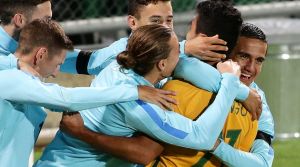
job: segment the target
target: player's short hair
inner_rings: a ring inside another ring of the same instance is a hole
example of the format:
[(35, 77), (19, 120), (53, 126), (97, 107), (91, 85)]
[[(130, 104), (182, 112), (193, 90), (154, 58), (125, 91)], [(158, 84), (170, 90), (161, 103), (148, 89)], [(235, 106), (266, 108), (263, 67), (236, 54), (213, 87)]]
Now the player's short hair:
[(209, 0), (207, 1), (203, 1), (198, 4), (196, 10), (198, 15), (196, 27), (196, 34), (202, 33), (208, 36), (213, 36), (217, 34), (219, 35), (219, 37), (227, 42), (228, 51), (224, 52), (220, 52), (229, 56), (235, 46), (239, 36), (241, 25), (243, 21), (241, 14), (237, 9), (233, 7), (230, 1), (214, 0)]
[(169, 56), (171, 49), (169, 42), (174, 32), (169, 28), (159, 25), (153, 24), (155, 25), (150, 25), (142, 26), (132, 33), (128, 40), (127, 49), (121, 53), (117, 57), (117, 61), (121, 66), (121, 68), (132, 69), (136, 73), (142, 76), (150, 72), (153, 68), (160, 60), (165, 59)]
[(43, 18), (45, 19), (37, 19), (28, 24), (22, 29), (19, 40), (19, 46), (17, 50), (22, 52), (20, 53), (25, 54), (27, 54), (33, 51), (34, 48), (39, 47), (44, 47), (48, 49), (49, 54), (48, 54), (50, 58), (54, 56), (55, 54), (60, 53), (63, 49), (70, 50), (70, 51), (74, 49), (73, 46), (72, 42), (66, 35), (64, 31), (60, 25), (58, 23), (47, 18)]
[(150, 4), (156, 4), (160, 1), (164, 2), (168, 2), (172, 0), (128, 0), (128, 15), (131, 15), (137, 18), (138, 20), (140, 17), (140, 12), (141, 8), (146, 6)]
[(241, 36), (249, 38), (257, 39), (267, 43), (266, 35), (265, 34), (260, 28), (253, 24), (249, 23), (243, 23), (241, 27), (240, 37)]
[(26, 17), (31, 18), (32, 12), (36, 6), (43, 3), (52, 0), (1, 0), (0, 3), (0, 24), (5, 25), (7, 25), (12, 22), (11, 21), (12, 18), (15, 14), (20, 13), (24, 14)]

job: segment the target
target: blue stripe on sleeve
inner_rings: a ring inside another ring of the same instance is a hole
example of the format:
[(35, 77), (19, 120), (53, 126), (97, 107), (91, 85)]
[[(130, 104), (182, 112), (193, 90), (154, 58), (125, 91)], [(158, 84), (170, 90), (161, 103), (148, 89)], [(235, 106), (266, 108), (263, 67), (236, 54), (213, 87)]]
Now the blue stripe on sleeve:
[(171, 126), (167, 123), (164, 123), (154, 109), (148, 104), (140, 100), (136, 100), (136, 101), (146, 112), (157, 125), (163, 130), (169, 134), (173, 136), (178, 138), (183, 139), (189, 134), (185, 132), (175, 128)]

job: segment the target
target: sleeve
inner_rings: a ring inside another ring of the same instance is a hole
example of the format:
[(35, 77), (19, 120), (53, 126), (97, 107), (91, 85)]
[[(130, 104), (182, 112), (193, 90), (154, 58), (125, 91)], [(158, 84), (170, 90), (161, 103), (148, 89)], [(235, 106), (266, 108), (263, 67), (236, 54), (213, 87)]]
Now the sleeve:
[(64, 72), (76, 74), (83, 74), (96, 75), (114, 60), (118, 54), (126, 49), (127, 42), (127, 38), (121, 38), (121, 39), (113, 43), (109, 46), (95, 51), (90, 52), (88, 51), (82, 51), (77, 49), (72, 52), (68, 52), (64, 63), (61, 67), (61, 71)]
[[(138, 91), (136, 86), (128, 85), (123, 85), (112, 87), (107, 87), (93, 88), (89, 87), (73, 88), (65, 88), (60, 86), (56, 84), (49, 84), (43, 83), (38, 79), (32, 77), (18, 70), (8, 70), (0, 72), (0, 78), (7, 78), (0, 81), (0, 89), (1, 91), (0, 98), (7, 100), (16, 102), (32, 104), (41, 106), (56, 110), (66, 110), (77, 111), (92, 108), (94, 108), (106, 105), (122, 102), (136, 100), (138, 99)], [(14, 76), (9, 78), (6, 76)]]
[(81, 50), (77, 49), (73, 50), (75, 51), (69, 51), (67, 52), (65, 61), (61, 66), (60, 71), (63, 72), (73, 74), (78, 74), (77, 67), (76, 69), (77, 59), (79, 54)]
[(9, 69), (17, 68), (17, 58), (12, 54), (11, 54), (7, 56), (0, 56), (0, 70), (4, 70)]
[(272, 136), (272, 138), (273, 140), (275, 135), (274, 124), (274, 120), (272, 114), (268, 105), (267, 102), (264, 92), (254, 83), (253, 82), (254, 88), (255, 89), (256, 89), (261, 97), (262, 103), (262, 111), (261, 115), (259, 119), (259, 125), (258, 129)]
[(231, 74), (223, 74), (222, 77), (221, 87), (214, 101), (196, 121), (193, 121), (175, 112), (169, 111), (164, 111), (157, 106), (145, 103), (137, 100), (138, 106), (125, 110), (131, 112), (125, 112), (126, 116), (126, 122), (129, 127), (145, 133), (150, 136), (157, 139), (170, 144), (199, 150), (210, 150), (213, 146), (223, 127), (228, 114), (234, 99), (237, 93), (237, 89), (239, 84), (239, 79)]
[(227, 144), (223, 142), (221, 142), (219, 146), (217, 148), (213, 153), (215, 155), (223, 161), (227, 166), (234, 167), (242, 167), (240, 166), (247, 167), (254, 167), (252, 166), (259, 167), (271, 167), (273, 162), (274, 157), (274, 153), (273, 149), (268, 143), (263, 140), (257, 138), (254, 142), (250, 152), (246, 152), (238, 150)]
[[(185, 80), (190, 82), (200, 88), (216, 93), (220, 89), (221, 75), (218, 70), (217, 70), (208, 64), (201, 61), (195, 58), (189, 57), (181, 57), (175, 69), (174, 73), (174, 77), (177, 78), (181, 78)], [(246, 100), (249, 94), (250, 89), (245, 85), (241, 83), (239, 87), (238, 96), (237, 94), (237, 99), (242, 101)]]
[(185, 54), (185, 46), (186, 40), (182, 40), (184, 41), (179, 42), (180, 49), (180, 53), (183, 54)]

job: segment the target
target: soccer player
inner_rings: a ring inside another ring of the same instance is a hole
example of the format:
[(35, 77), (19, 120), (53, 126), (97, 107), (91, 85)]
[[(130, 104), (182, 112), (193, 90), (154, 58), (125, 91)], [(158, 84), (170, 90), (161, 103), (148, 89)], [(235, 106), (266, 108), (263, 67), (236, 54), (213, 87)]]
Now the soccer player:
[[(144, 88), (138, 90), (136, 86), (129, 85), (111, 86), (99, 88), (67, 88), (61, 87), (55, 84), (50, 84), (42, 83), (38, 78), (17, 69), (12, 69), (8, 70), (0, 70), (0, 76), (1, 80), (0, 85), (1, 92), (0, 97), (2, 99), (8, 100), (12, 103), (8, 106), (6, 101), (1, 100), (1, 108), (0, 115), (1, 129), (0, 127), (1, 139), (0, 151), (1, 155), (0, 160), (1, 165), (8, 166), (27, 166), (30, 153), (37, 138), (44, 121), (46, 114), (40, 106), (60, 111), (64, 110), (75, 111), (85, 109), (93, 108), (119, 102), (137, 100), (140, 96), (145, 96), (140, 98), (149, 101), (155, 93), (154, 88), (147, 88), (149, 92), (146, 96)], [(26, 25), (22, 30), (20, 34), (20, 44), (15, 54), (19, 59), (30, 65), (38, 72), (40, 76), (45, 78), (56, 75), (65, 58), (66, 51), (74, 49), (72, 43), (59, 25), (55, 22), (48, 19), (38, 19)]]
[(248, 86), (254, 89), (259, 93), (263, 100), (263, 109), (262, 113), (258, 122), (258, 131), (254, 142), (251, 148), (250, 153), (235, 150), (234, 148), (222, 141), (213, 153), (216, 156), (222, 160), (225, 165), (239, 167), (237, 166), (250, 167), (254, 166), (261, 167), (271, 167), (274, 157), (274, 152), (271, 144), (274, 137), (274, 121), (271, 113), (268, 106), (264, 93), (258, 86), (255, 82), (256, 77), (261, 73), (262, 67), (264, 61), (267, 53), (267, 46), (268, 46), (265, 34), (260, 28), (252, 24), (246, 23), (242, 25), (241, 34), (238, 41), (237, 45), (233, 51), (231, 58), (238, 63), (241, 67), (241, 75), (240, 80)]
[[(135, 101), (100, 107), (86, 111), (80, 112), (86, 127), (94, 131), (115, 136), (125, 136), (129, 137), (138, 131), (142, 132), (158, 140), (188, 148), (201, 149), (212, 149), (225, 121), (227, 115), (231, 105), (237, 93), (239, 85), (238, 76), (238, 66), (229, 60), (228, 62), (219, 64), (223, 77), (221, 87), (215, 100), (203, 115), (196, 120), (193, 121), (173, 112), (165, 111), (154, 105), (139, 101)], [(93, 82), (91, 86), (117, 85), (121, 83), (130, 83), (134, 85), (157, 85), (159, 81), (171, 75), (174, 68), (178, 61), (179, 48), (177, 39), (175, 33), (169, 28), (158, 25), (149, 25), (138, 28), (129, 38), (128, 43), (127, 50), (118, 55), (117, 62), (113, 62), (101, 72)], [(48, 145), (36, 166), (125, 166), (134, 164), (116, 159), (110, 155), (94, 149), (87, 144), (64, 133), (59, 131), (52, 143)], [(205, 136), (210, 133), (210, 137)], [(229, 72), (236, 75), (228, 74)]]

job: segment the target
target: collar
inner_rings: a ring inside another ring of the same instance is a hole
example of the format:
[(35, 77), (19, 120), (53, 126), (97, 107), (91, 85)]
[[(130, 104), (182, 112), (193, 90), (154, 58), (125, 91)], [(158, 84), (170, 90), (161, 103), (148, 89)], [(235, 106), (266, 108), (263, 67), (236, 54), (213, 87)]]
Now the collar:
[(4, 49), (5, 50), (9, 51), (10, 53), (14, 53), (16, 50), (18, 46), (18, 42), (12, 38), (12, 37), (8, 35), (6, 31), (0, 26), (0, 47)]

